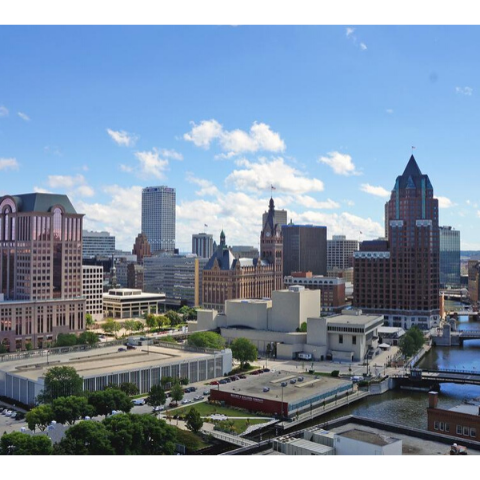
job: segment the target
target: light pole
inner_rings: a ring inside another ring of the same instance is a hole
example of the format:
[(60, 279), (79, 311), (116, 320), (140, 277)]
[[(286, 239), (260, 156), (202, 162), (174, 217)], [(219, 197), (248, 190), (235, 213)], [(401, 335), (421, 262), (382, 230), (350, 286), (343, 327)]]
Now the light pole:
[(283, 397), (284, 392), (285, 382), (283, 382), (281, 383), (282, 391), (282, 395), (281, 412), (281, 418), (283, 421), (284, 415), (284, 395)]

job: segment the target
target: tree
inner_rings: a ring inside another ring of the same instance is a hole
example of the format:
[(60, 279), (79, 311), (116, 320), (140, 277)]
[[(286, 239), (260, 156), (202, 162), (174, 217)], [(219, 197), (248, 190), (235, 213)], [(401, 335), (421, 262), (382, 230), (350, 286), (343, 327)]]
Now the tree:
[(198, 433), (201, 429), (204, 423), (199, 412), (194, 408), (191, 408), (185, 417), (186, 423), (186, 427), (194, 433)]
[(103, 331), (106, 333), (115, 334), (115, 338), (117, 338), (117, 334), (120, 329), (122, 328), (121, 324), (117, 322), (112, 318), (108, 318), (104, 323), (102, 327)]
[(44, 390), (38, 399), (43, 403), (50, 403), (56, 398), (70, 396), (83, 396), (83, 379), (76, 371), (73, 367), (63, 366), (49, 368), (45, 376), (44, 383)]
[(85, 317), (86, 324), (87, 328), (91, 328), (95, 323), (95, 320), (94, 320), (92, 315), (88, 313), (87, 313)]
[(117, 455), (158, 455), (163, 454), (170, 455), (174, 453), (176, 441), (176, 433), (175, 428), (167, 425), (165, 421), (160, 420), (153, 416), (145, 415), (126, 414), (113, 416), (106, 419), (102, 422), (109, 433), (111, 445)]
[(127, 394), (127, 395), (132, 396), (136, 395), (140, 392), (139, 391), (138, 387), (133, 383), (129, 382), (125, 382), (120, 385), (120, 390)]
[(424, 345), (425, 339), (424, 335), (418, 327), (413, 326), (402, 336), (399, 342), (399, 347), (401, 352), (405, 357), (409, 357), (413, 355)]
[(135, 320), (135, 331), (143, 331), (145, 327), (143, 322), (141, 320), (137, 320), (136, 322)]
[(36, 407), (29, 411), (26, 415), (26, 420), (29, 430), (35, 431), (37, 427), (43, 432), (54, 419), (54, 413), (51, 405), (41, 405)]
[(183, 399), (184, 394), (183, 389), (179, 382), (175, 382), (171, 389), (171, 397), (173, 401), (177, 402), (177, 403)]
[(124, 328), (131, 333), (131, 332), (135, 331), (136, 327), (136, 321), (134, 320), (128, 320), (124, 322)]
[(160, 316), (156, 316), (157, 323), (159, 327), (166, 328), (170, 326), (171, 324), (171, 323), (170, 319), (163, 315), (158, 315)]
[(95, 416), (95, 411), (94, 407), (88, 404), (88, 400), (84, 397), (70, 396), (68, 397), (60, 397), (54, 400), (52, 404), (54, 419), (57, 423), (72, 425), (78, 420), (86, 416)]
[(90, 421), (82, 421), (66, 430), (64, 438), (54, 446), (54, 454), (61, 455), (111, 455), (116, 454), (111, 444), (109, 432), (103, 423)]
[(241, 337), (234, 340), (230, 346), (232, 351), (232, 356), (240, 362), (240, 366), (242, 369), (246, 362), (255, 361), (257, 358), (257, 350), (254, 344), (250, 340)]
[(166, 377), (162, 377), (160, 381), (161, 386), (165, 389), (168, 389), (174, 381), (173, 377), (169, 376), (164, 376)]
[(223, 349), (225, 345), (225, 341), (222, 336), (214, 332), (196, 332), (188, 336), (188, 345), (200, 348)]
[(85, 331), (80, 334), (76, 342), (80, 345), (88, 345), (92, 346), (99, 342), (98, 335), (91, 331)]
[(175, 326), (181, 323), (182, 323), (182, 319), (180, 315), (176, 312), (172, 310), (169, 311), (165, 313), (165, 317), (169, 319), (170, 321), (171, 326)]
[(52, 443), (49, 437), (42, 435), (35, 436), (19, 432), (13, 432), (8, 434), (3, 435), (0, 440), (0, 455), (51, 455), (53, 451)]
[(69, 334), (61, 333), (57, 335), (56, 346), (58, 347), (73, 346), (77, 344), (77, 338), (75, 334)]
[(156, 316), (152, 314), (148, 314), (147, 316), (146, 314), (146, 323), (147, 327), (151, 330), (156, 328), (158, 327), (158, 323), (157, 318)]
[(97, 415), (105, 415), (109, 414), (114, 410), (120, 411), (128, 413), (131, 409), (133, 405), (128, 395), (119, 389), (113, 388), (107, 388), (106, 390), (93, 392), (88, 395), (88, 403), (93, 406)]
[(155, 407), (166, 404), (165, 403), (167, 398), (164, 390), (161, 385), (153, 385), (150, 390), (149, 395), (146, 399), (146, 403), (150, 406)]

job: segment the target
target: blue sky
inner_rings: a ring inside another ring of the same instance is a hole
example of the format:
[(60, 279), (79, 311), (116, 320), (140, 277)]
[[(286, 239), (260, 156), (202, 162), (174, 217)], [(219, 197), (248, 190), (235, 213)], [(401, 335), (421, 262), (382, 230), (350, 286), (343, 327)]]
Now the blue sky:
[(271, 185), (275, 185), (274, 197), (277, 207), (286, 209), (294, 222), (327, 225), (329, 234), (345, 234), (351, 238), (369, 239), (382, 235), (384, 203), (397, 175), (402, 173), (415, 145), (414, 154), (422, 171), (429, 175), (440, 204), (440, 223), (460, 229), (463, 249), (480, 249), (480, 211), (477, 158), (480, 150), (479, 27), (450, 27), (356, 26), (334, 26), (60, 27), (0, 26), (0, 193), (67, 192), (78, 212), (85, 213), (85, 228), (109, 231), (117, 237), (117, 247), (129, 249), (140, 229), (141, 187), (164, 184), (177, 189), (177, 244), (182, 252), (191, 248), (191, 234), (206, 230), (217, 238), (223, 227), (229, 244), (258, 245), (262, 213), (267, 208)]

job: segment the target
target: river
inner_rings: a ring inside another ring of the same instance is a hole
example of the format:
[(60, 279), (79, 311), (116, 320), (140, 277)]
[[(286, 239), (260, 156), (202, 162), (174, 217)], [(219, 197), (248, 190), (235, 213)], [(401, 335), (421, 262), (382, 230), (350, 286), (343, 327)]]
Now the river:
[[(389, 391), (382, 395), (369, 397), (354, 404), (321, 417), (320, 422), (347, 415), (352, 414), (417, 428), (427, 429), (427, 421), (428, 393), (402, 390)], [(446, 369), (452, 368), (462, 369), (480, 372), (480, 340), (465, 341), (463, 347), (433, 347), (417, 367), (421, 368)], [(441, 384), (441, 390), (439, 396), (439, 408), (450, 408), (459, 404), (464, 400), (480, 397), (480, 386), (449, 384)], [(469, 320), (469, 317), (460, 317), (456, 327), (460, 330), (480, 330), (480, 322)]]

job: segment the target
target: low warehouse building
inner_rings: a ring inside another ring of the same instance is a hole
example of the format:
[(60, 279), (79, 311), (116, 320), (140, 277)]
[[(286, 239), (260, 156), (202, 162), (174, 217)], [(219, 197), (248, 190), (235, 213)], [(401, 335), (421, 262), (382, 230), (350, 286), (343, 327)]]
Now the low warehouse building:
[(353, 391), (353, 385), (351, 381), (337, 379), (330, 377), (316, 377), (308, 376), (302, 377), (291, 372), (278, 371), (255, 375), (251, 375), (240, 381), (218, 386), (218, 388), (212, 388), (210, 392), (210, 399), (224, 402), (228, 405), (244, 408), (251, 411), (293, 418), (298, 414), (320, 406), (325, 402), (337, 398)]
[(188, 378), (190, 383), (212, 379), (232, 370), (232, 352), (228, 349), (217, 351), (207, 349), (199, 350), (187, 347), (179, 347), (166, 343), (159, 346), (151, 346), (139, 347), (134, 350), (119, 351), (118, 346), (111, 346), (83, 351), (72, 351), (56, 355), (45, 355), (45, 351), (32, 352), (30, 356), (16, 360), (6, 361), (0, 365), (0, 395), (30, 405), (35, 405), (35, 399), (44, 389), (44, 378), (49, 368), (56, 366), (67, 366), (75, 368), (78, 374), (83, 377), (84, 391), (93, 391), (102, 390), (109, 384), (119, 385), (125, 382), (134, 383), (142, 394), (149, 392), (151, 387), (160, 383), (162, 377)]

